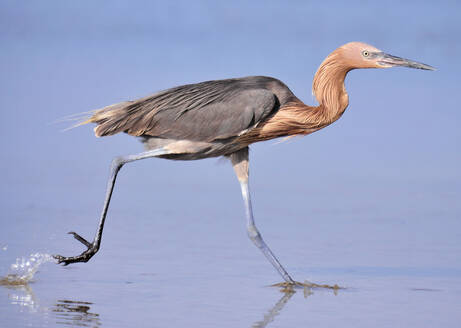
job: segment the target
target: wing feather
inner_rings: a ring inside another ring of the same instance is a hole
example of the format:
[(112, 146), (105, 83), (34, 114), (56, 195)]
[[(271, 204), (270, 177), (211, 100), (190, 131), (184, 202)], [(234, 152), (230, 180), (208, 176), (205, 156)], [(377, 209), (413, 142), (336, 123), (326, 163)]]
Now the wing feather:
[(88, 121), (98, 124), (95, 129), (96, 136), (105, 136), (123, 132), (136, 136), (147, 136), (198, 141), (210, 141), (237, 136), (243, 132), (254, 127), (266, 118), (280, 106), (279, 100), (275, 94), (266, 87), (267, 81), (259, 79), (243, 78), (226, 80), (210, 81), (177, 87), (163, 91), (141, 99), (109, 106), (97, 111)]

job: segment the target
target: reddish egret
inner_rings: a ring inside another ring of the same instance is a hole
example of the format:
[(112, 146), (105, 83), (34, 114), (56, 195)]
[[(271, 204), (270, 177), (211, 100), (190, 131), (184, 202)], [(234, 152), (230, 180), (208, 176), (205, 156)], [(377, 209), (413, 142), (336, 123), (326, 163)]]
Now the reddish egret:
[(78, 256), (68, 257), (56, 255), (58, 262), (66, 265), (75, 262), (86, 262), (99, 250), (105, 220), (117, 174), (123, 165), (130, 162), (153, 157), (157, 157), (175, 160), (193, 160), (221, 156), (229, 157), (240, 184), (245, 205), (248, 237), (262, 252), (287, 283), (291, 284), (295, 283), (264, 241), (255, 224), (253, 216), (248, 180), (249, 172), (248, 146), (253, 143), (274, 138), (309, 134), (327, 126), (340, 118), (348, 105), (348, 97), (344, 85), (345, 76), (350, 70), (358, 68), (386, 68), (396, 66), (402, 66), (433, 71), (431, 66), (387, 54), (372, 46), (358, 42), (351, 42), (340, 47), (331, 53), (322, 63), (316, 73), (313, 82), (313, 92), (320, 106), (313, 107), (306, 105), (294, 95), (284, 83), (272, 77), (258, 76), (211, 81), (181, 86), (162, 91), (141, 99), (119, 103), (95, 111), (91, 117), (81, 124), (96, 123), (95, 132), (97, 137), (113, 135), (122, 132), (141, 138), (146, 151), (135, 155), (116, 157), (112, 162), (106, 194), (99, 225), (93, 241), (89, 242), (74, 232), (69, 232), (88, 249)]

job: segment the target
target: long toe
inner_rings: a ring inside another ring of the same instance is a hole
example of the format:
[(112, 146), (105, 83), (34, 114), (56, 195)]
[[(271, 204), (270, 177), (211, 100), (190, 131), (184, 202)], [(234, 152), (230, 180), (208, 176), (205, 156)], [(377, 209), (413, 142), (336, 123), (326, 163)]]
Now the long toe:
[(66, 258), (60, 255), (53, 255), (53, 258), (56, 259), (58, 264), (62, 263), (64, 260)]
[(86, 246), (87, 250), (81, 253), (80, 255), (71, 257), (66, 257), (59, 255), (52, 255), (57, 261), (58, 264), (68, 265), (68, 264), (80, 262), (88, 262), (92, 257), (99, 250), (99, 246), (96, 241), (92, 243), (89, 242), (78, 234), (74, 232), (69, 232), (74, 238)]
[(53, 257), (57, 260), (57, 264), (64, 264), (62, 265), (67, 266), (68, 264), (78, 262), (76, 259), (76, 257), (66, 257), (59, 255), (53, 255)]
[(339, 286), (336, 283), (335, 285), (321, 284), (313, 283), (308, 281), (302, 282), (294, 281), (292, 282), (284, 282), (271, 285), (271, 286), (276, 287), (281, 287), (282, 289), (305, 288), (310, 288), (321, 289), (319, 288), (337, 290), (346, 288)]
[(68, 234), (70, 234), (74, 236), (74, 238), (83, 244), (87, 247), (89, 248), (93, 245), (92, 244), (78, 234), (74, 232), (68, 232)]
[(79, 255), (78, 256), (70, 257), (66, 257), (59, 255), (55, 255), (53, 256), (57, 261), (58, 264), (68, 265), (68, 264), (80, 262), (88, 262), (96, 253), (98, 249), (98, 248), (93, 245), (93, 244), (90, 244), (90, 247), (85, 251)]

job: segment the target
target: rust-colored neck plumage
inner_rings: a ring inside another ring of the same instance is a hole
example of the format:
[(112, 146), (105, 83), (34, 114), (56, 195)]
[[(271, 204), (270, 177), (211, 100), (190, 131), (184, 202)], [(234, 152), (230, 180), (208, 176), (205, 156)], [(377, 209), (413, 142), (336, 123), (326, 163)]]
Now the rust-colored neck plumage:
[(333, 52), (323, 61), (314, 77), (313, 84), (313, 92), (320, 105), (315, 107), (305, 105), (303, 102), (296, 98), (292, 101), (285, 104), (268, 120), (246, 134), (239, 138), (239, 141), (249, 143), (287, 136), (306, 135), (325, 127), (340, 118), (348, 105), (348, 96), (344, 86), (344, 82), (347, 72), (353, 68), (344, 61), (341, 54), (342, 49), (339, 48)]
[(346, 75), (351, 68), (341, 57), (341, 47), (330, 54), (322, 63), (316, 73), (314, 78), (312, 91), (317, 100), (319, 105), (316, 109), (321, 112), (323, 117), (326, 121), (325, 123), (330, 124), (338, 119), (344, 112), (348, 105), (348, 96), (344, 86), (344, 82)]

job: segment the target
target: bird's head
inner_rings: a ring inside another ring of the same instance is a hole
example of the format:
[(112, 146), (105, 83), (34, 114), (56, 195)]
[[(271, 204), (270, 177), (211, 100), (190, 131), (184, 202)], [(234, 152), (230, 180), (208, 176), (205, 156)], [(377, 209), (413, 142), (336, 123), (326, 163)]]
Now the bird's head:
[(342, 46), (335, 51), (337, 51), (342, 62), (351, 69), (358, 68), (387, 68), (397, 66), (402, 66), (419, 69), (428, 70), (435, 70), (435, 68), (425, 64), (387, 54), (380, 50), (370, 45), (360, 42), (351, 42)]

